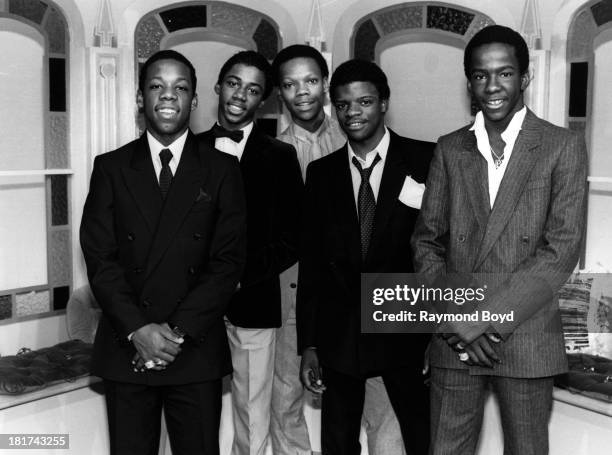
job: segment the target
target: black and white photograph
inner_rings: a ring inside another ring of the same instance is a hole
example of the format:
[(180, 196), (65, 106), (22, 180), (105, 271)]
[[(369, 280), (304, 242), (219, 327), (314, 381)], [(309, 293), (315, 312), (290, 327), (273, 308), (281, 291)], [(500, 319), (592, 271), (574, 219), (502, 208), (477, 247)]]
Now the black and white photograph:
[(0, 454), (144, 455), (608, 455), (612, 444), (612, 0), (0, 0)]

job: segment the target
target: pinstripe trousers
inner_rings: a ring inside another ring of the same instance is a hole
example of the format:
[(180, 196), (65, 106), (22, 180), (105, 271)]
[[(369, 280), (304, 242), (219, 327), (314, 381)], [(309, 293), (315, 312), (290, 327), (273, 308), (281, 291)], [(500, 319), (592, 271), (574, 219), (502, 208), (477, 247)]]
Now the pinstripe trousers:
[(548, 425), (552, 404), (553, 378), (514, 378), (498, 376), (470, 375), (468, 369), (449, 369), (433, 367), (431, 379), (431, 445), (432, 455), (471, 455), (475, 453), (483, 417), (485, 398), (490, 387), (496, 396), (499, 404), (504, 438), (504, 455), (548, 455)]

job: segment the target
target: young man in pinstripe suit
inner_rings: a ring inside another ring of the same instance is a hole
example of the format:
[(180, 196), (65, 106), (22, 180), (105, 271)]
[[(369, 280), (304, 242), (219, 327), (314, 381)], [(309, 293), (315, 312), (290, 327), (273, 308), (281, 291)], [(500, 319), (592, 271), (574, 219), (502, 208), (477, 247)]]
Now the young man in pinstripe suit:
[(476, 308), (475, 313), (513, 314), (513, 320), (502, 323), (479, 320), (468, 323), (446, 323), (432, 339), (430, 355), (432, 370), (431, 408), (432, 454), (473, 454), (478, 441), (486, 391), (492, 386), (499, 402), (504, 433), (504, 454), (537, 455), (548, 453), (548, 421), (552, 404), (553, 376), (567, 370), (556, 292), (577, 263), (584, 229), (587, 163), (585, 144), (580, 135), (540, 119), (523, 104), (523, 94), (529, 83), (529, 57), (527, 45), (518, 33), (506, 27), (490, 26), (477, 33), (466, 47), (464, 61), (469, 90), (479, 109), (473, 124), (440, 138), (428, 177), (423, 205), (412, 240), (417, 272), (435, 275), (459, 273), (489, 274), (486, 298)]

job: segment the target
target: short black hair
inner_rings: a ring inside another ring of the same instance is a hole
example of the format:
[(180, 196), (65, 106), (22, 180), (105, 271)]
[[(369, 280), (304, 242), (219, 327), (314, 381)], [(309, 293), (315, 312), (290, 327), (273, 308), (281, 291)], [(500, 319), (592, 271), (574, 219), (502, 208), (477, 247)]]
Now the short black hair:
[(315, 48), (307, 45), (297, 44), (286, 47), (279, 52), (272, 63), (274, 78), (274, 86), (280, 86), (280, 67), (288, 61), (297, 58), (309, 58), (313, 59), (319, 68), (322, 77), (326, 79), (329, 75), (329, 71), (327, 63), (322, 54)]
[(142, 66), (139, 73), (139, 83), (138, 88), (143, 93), (148, 69), (155, 62), (161, 60), (174, 60), (184, 64), (189, 69), (193, 92), (196, 93), (197, 80), (195, 68), (189, 60), (182, 54), (173, 50), (161, 50), (150, 56)]
[(500, 43), (509, 45), (513, 48), (518, 61), (520, 74), (523, 75), (528, 71), (529, 65), (529, 52), (528, 47), (524, 39), (519, 33), (508, 27), (497, 25), (492, 25), (484, 28), (477, 32), (468, 43), (465, 49), (464, 56), (464, 71), (467, 78), (470, 79), (471, 64), (472, 56), (475, 49), (481, 46), (493, 43)]
[(332, 102), (336, 99), (335, 91), (337, 87), (349, 84), (353, 82), (370, 82), (375, 86), (381, 99), (388, 100), (390, 96), (390, 90), (386, 76), (379, 66), (372, 62), (358, 59), (353, 59), (342, 63), (334, 72), (330, 84), (330, 95)]
[(266, 58), (258, 52), (249, 50), (250, 51), (240, 51), (229, 58), (223, 65), (220, 70), (218, 77), (217, 84), (221, 84), (226, 75), (234, 65), (240, 64), (257, 68), (264, 73), (265, 83), (263, 96), (263, 100), (267, 99), (271, 92), (273, 87), (273, 82), (272, 67)]

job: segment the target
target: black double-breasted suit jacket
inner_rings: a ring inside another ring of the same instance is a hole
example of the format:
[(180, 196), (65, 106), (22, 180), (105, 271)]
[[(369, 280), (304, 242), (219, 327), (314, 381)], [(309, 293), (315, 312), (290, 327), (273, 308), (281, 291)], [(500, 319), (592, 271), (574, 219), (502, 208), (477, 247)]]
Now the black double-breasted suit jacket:
[[(281, 326), (281, 299), (279, 274), (297, 262), (297, 251), (303, 184), (300, 168), (295, 149), (290, 145), (277, 140), (266, 134), (255, 124), (246, 142), (240, 162), (240, 167), (245, 191), (247, 211), (247, 257), (245, 269), (240, 281), (240, 289), (233, 295), (227, 314), (228, 318), (233, 325), (245, 328), (272, 328)], [(215, 138), (211, 130), (199, 134), (197, 138), (212, 148), (215, 144)]]
[[(232, 370), (223, 317), (243, 270), (246, 253), (246, 212), (242, 181), (236, 160), (200, 142), (189, 132), (175, 175), (165, 201), (162, 197), (150, 154), (146, 135), (116, 150), (96, 157), (80, 230), (80, 238), (92, 290), (102, 310), (102, 316), (95, 339), (93, 363), (93, 373), (111, 380), (155, 385), (188, 383), (219, 378)], [(130, 333), (151, 322), (174, 324), (187, 333), (187, 339), (175, 361), (163, 371), (134, 373), (131, 361), (136, 351), (127, 338)]]
[[(378, 375), (386, 369), (422, 361), (422, 354), (428, 339), (427, 334), (362, 334), (360, 319), (360, 272), (399, 273), (413, 271), (410, 239), (419, 211), (402, 203), (398, 198), (407, 176), (420, 183), (425, 183), (434, 144), (401, 137), (392, 132), (377, 199), (373, 230), (365, 263), (361, 261), (360, 227), (351, 176), (347, 145), (308, 166), (301, 231), (300, 259), (297, 300), (298, 351), (310, 346), (316, 347), (321, 364), (340, 372), (356, 376)], [(416, 358), (411, 352), (418, 353)]]

